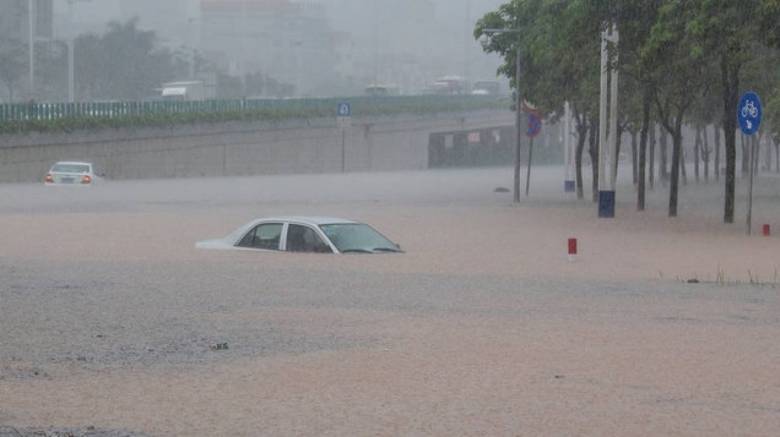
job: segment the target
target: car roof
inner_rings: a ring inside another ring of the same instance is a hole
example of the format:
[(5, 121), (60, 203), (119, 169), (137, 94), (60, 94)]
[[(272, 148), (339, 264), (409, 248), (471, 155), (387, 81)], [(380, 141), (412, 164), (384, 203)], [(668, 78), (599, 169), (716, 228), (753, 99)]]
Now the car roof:
[(330, 224), (357, 224), (358, 222), (346, 219), (333, 217), (315, 216), (273, 216), (275, 217), (260, 218), (253, 221), (253, 223), (268, 222), (278, 221), (283, 222), (294, 222), (316, 226)]
[(53, 165), (86, 165), (91, 166), (92, 164), (88, 162), (68, 161), (59, 161), (61, 162), (57, 162)]

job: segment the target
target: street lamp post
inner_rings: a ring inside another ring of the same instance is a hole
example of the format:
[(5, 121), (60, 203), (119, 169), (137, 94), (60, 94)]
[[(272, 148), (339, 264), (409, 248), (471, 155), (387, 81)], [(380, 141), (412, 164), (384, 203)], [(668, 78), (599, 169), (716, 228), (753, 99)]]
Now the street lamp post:
[[(513, 199), (516, 204), (520, 201), (520, 159), (522, 139), (522, 115), (521, 111), (523, 100), (520, 90), (521, 58), (522, 52), (519, 44), (516, 50), (516, 70), (515, 74), (516, 90), (516, 117), (515, 121), (516, 127), (516, 143), (514, 165), (514, 176)], [(521, 29), (488, 28), (483, 30), (483, 33), (490, 35), (505, 33), (521, 33)]]
[(29, 77), (30, 97), (33, 98), (35, 89), (35, 76), (34, 72), (35, 66), (35, 57), (34, 59), (35, 51), (35, 19), (34, 0), (28, 0), (28, 44), (29, 66)]
[(75, 48), (74, 50), (76, 36), (73, 32), (74, 27), (73, 18), (73, 8), (75, 3), (82, 2), (88, 2), (92, 0), (67, 0), (68, 6), (68, 18), (69, 28), (70, 28), (65, 36), (67, 48), (68, 66), (68, 102), (72, 104), (75, 100)]
[(600, 108), (599, 113), (600, 127), (599, 132), (598, 189), (598, 217), (603, 218), (615, 218), (615, 211), (617, 150), (618, 74), (617, 69), (611, 66), (609, 61), (608, 44), (618, 45), (618, 32), (614, 25), (610, 25), (608, 29), (602, 33), (601, 46)]

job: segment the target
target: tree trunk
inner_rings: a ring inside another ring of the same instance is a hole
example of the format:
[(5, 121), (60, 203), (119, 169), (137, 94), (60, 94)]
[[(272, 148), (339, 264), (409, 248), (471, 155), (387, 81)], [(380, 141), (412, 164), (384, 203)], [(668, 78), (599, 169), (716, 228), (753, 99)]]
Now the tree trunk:
[(714, 168), (714, 172), (716, 181), (720, 181), (721, 171), (720, 167), (721, 155), (721, 138), (720, 134), (721, 132), (721, 128), (717, 123), (714, 127), (714, 145), (715, 149)]
[[(687, 186), (688, 182), (687, 174), (686, 159), (686, 155), (685, 150), (681, 142), (680, 147), (681, 147), (680, 154), (680, 163), (679, 163), (681, 171), (683, 185)], [(682, 135), (682, 133), (679, 134)]]
[(575, 156), (576, 172), (577, 199), (584, 199), (583, 177), (582, 168), (583, 153), (586, 140), (587, 140), (588, 128), (587, 119), (580, 124), (578, 121), (577, 129), (578, 133), (577, 144)]
[(668, 145), (667, 136), (666, 132), (662, 129), (660, 133), (660, 139), (659, 143), (660, 149), (660, 178), (663, 183), (669, 180), (668, 165)]
[[(650, 116), (652, 100), (649, 90), (645, 90), (643, 96), (642, 123), (640, 131), (640, 138), (638, 164), (638, 168), (635, 167), (635, 173), (637, 180), (637, 211), (645, 211), (645, 178), (646, 160), (648, 136), (648, 131), (650, 127)], [(632, 138), (632, 147), (635, 147), (635, 141), (636, 135), (634, 134)]]
[(599, 165), (598, 162), (598, 140), (597, 136), (599, 119), (594, 118), (590, 120), (589, 145), (589, 154), (591, 159), (592, 175), (593, 175), (592, 182), (592, 202), (598, 202)]
[(672, 156), (670, 180), (670, 187), (669, 208), (668, 213), (669, 217), (676, 217), (678, 214), (678, 199), (679, 185), (680, 169), (682, 150), (682, 143), (681, 126), (680, 122), (676, 122), (675, 131), (672, 135), (673, 144), (672, 145)]
[(701, 134), (702, 129), (699, 125), (696, 128), (696, 135), (694, 147), (694, 172), (695, 182), (699, 183), (700, 179), (700, 173), (699, 169), (700, 153), (702, 147), (702, 143)]
[[(516, 131), (515, 145), (514, 162), (513, 192), (513, 201), (518, 204), (520, 200), (520, 183), (521, 161), (521, 136), (522, 130), (518, 128)], [(517, 111), (517, 120), (518, 126), (522, 125), (520, 121), (521, 114), (521, 110), (518, 106)]]
[(702, 158), (704, 165), (704, 178), (705, 182), (709, 182), (709, 168), (711, 151), (709, 146), (708, 135), (708, 126), (705, 125), (703, 128), (703, 139), (702, 154)]
[(637, 146), (638, 148), (637, 139), (637, 133), (634, 129), (631, 132), (631, 148), (632, 170), (632, 181), (635, 186), (638, 184), (638, 169), (637, 167), (638, 163)]
[(649, 130), (649, 170), (648, 168), (649, 176), (648, 174), (649, 189), (652, 190), (654, 189), (655, 177), (655, 167), (656, 145), (656, 124), (652, 123)]
[(768, 141), (763, 141), (766, 146), (765, 158), (763, 166), (763, 170), (766, 171), (771, 171), (772, 161), (772, 153), (770, 141), (766, 140)]
[(775, 145), (775, 156), (776, 172), (780, 174), (780, 143), (776, 142), (775, 141), (774, 147)]
[(737, 110), (739, 83), (738, 66), (729, 68), (727, 54), (722, 54), (720, 63), (723, 94), (723, 103), (724, 107), (723, 116), (723, 125), (725, 144), (726, 172), (725, 177), (724, 208), (724, 223), (734, 223), (735, 178), (736, 160), (736, 119), (735, 115)]

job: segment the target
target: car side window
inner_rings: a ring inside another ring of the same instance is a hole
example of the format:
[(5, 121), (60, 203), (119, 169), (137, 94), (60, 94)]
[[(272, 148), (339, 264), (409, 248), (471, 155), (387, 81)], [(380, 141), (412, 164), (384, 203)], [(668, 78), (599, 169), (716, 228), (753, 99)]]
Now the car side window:
[(286, 250), (292, 252), (304, 252), (327, 253), (332, 253), (332, 249), (326, 244), (314, 230), (306, 226), (291, 224), (288, 226), (287, 237)]
[(246, 234), (239, 243), (238, 246), (251, 248), (273, 250), (278, 250), (283, 226), (279, 223), (267, 223), (259, 225)]

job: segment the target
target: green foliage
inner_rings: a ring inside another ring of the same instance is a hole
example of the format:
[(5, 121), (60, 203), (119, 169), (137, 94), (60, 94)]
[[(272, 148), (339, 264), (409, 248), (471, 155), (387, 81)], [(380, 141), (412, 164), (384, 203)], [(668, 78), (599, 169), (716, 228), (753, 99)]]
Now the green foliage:
[[(506, 59), (497, 72), (510, 78), (514, 87), (520, 89), (525, 98), (537, 106), (549, 117), (560, 115), (563, 103), (569, 101), (579, 108), (580, 112), (590, 112), (598, 106), (592, 102), (598, 91), (599, 59), (593, 57), (593, 53), (598, 54), (600, 21), (590, 19), (593, 12), (592, 2), (585, 0), (514, 0), (487, 14), (477, 22), (474, 34), (475, 38), (483, 39), (483, 50), (498, 53)], [(521, 54), (521, 69), (519, 80), (516, 76), (516, 62), (518, 48)], [(491, 33), (485, 30), (494, 28), (517, 30), (510, 33)]]
[[(498, 72), (514, 79), (517, 48), (522, 54), (522, 71), (513, 85), (526, 97), (540, 106), (547, 117), (555, 117), (563, 101), (572, 103), (577, 119), (579, 136), (585, 135), (584, 121), (596, 118), (599, 95), (599, 33), (610, 23), (615, 23), (621, 36), (617, 49), (610, 49), (610, 62), (621, 71), (620, 111), (621, 125), (635, 129), (640, 122), (646, 127), (651, 118), (660, 119), (668, 130), (675, 133), (678, 148), (682, 123), (689, 120), (697, 124), (717, 122), (723, 126), (727, 155), (725, 222), (733, 221), (735, 118), (738, 93), (748, 86), (769, 97), (768, 116), (773, 121), (768, 124), (777, 132), (777, 99), (780, 69), (776, 49), (780, 48), (780, 0), (754, 0), (739, 2), (731, 0), (512, 0), (478, 20), (474, 33), (475, 38), (482, 39), (484, 51), (501, 54), (506, 60)], [(492, 35), (484, 30), (491, 28), (511, 28), (519, 32)], [(656, 114), (651, 113), (649, 101), (655, 101)], [(677, 194), (672, 186), (670, 197)]]
[(765, 111), (766, 125), (772, 136), (775, 143), (780, 145), (780, 85), (778, 85), (770, 95), (765, 106)]
[(82, 100), (133, 99), (140, 99), (153, 94), (153, 90), (165, 82), (176, 78), (177, 68), (173, 54), (168, 50), (159, 47), (156, 34), (152, 31), (144, 31), (137, 28), (137, 18), (124, 23), (116, 22), (109, 23), (106, 31), (103, 35), (87, 34), (76, 37), (74, 49), (76, 62), (77, 94)]

